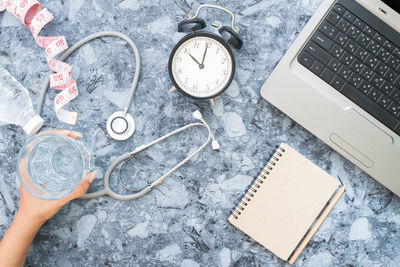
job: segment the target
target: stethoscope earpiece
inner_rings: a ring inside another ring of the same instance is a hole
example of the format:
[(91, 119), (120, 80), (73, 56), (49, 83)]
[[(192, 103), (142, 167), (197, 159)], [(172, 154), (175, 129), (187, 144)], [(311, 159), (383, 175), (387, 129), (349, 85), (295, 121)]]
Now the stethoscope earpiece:
[(201, 121), (207, 128), (210, 134), (210, 136), (212, 140), (212, 149), (215, 151), (219, 151), (220, 146), (218, 142), (215, 138), (212, 131), (207, 122), (203, 119), (202, 115), (199, 110), (195, 110), (197, 111), (194, 111), (192, 115), (193, 115), (194, 118)]
[(108, 133), (113, 139), (121, 141), (126, 140), (132, 136), (135, 130), (135, 123), (133, 118), (130, 114), (126, 113), (125, 116), (123, 111), (119, 111), (114, 113), (109, 117), (107, 121), (106, 128)]

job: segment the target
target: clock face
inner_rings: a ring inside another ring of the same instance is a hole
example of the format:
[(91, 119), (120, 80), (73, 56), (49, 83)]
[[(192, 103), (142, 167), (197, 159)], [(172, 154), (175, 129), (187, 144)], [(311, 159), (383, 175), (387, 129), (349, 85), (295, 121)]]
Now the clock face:
[(230, 49), (220, 37), (206, 33), (195, 33), (184, 38), (177, 44), (171, 54), (169, 61), (169, 71), (170, 77), (175, 87), (180, 91), (186, 95), (195, 98), (211, 98), (223, 92), (230, 84), (233, 78), (235, 68), (233, 55)]

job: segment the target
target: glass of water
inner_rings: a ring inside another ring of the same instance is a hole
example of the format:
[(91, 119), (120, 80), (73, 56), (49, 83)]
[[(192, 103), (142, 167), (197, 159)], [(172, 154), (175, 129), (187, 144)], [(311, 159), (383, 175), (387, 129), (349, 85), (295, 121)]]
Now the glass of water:
[(20, 182), (29, 193), (41, 199), (50, 200), (60, 199), (72, 192), (86, 175), (91, 168), (92, 157), (80, 142), (66, 136), (50, 133), (38, 135), (30, 139), (25, 146), (20, 151), (17, 164), (17, 171)]

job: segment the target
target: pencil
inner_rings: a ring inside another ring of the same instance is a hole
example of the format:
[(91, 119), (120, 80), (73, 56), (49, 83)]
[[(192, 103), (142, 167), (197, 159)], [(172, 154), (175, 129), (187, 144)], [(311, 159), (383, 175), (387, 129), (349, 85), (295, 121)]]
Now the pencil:
[(315, 224), (311, 229), (301, 244), (290, 259), (288, 263), (293, 264), (299, 256), (313, 236), (317, 231), (322, 223), (328, 215), (342, 195), (344, 191), (346, 186), (344, 184), (341, 189), (338, 191), (320, 217)]

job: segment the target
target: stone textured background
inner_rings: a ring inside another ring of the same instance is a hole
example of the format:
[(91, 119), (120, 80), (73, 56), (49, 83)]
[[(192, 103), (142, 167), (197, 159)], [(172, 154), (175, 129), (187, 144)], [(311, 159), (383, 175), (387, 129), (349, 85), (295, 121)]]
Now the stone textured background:
[[(106, 30), (120, 31), (134, 39), (141, 53), (142, 63), (141, 77), (130, 112), (136, 120), (137, 127), (134, 136), (125, 142), (115, 142), (106, 135), (105, 123), (109, 115), (123, 107), (134, 69), (133, 54), (124, 42), (115, 38), (103, 38), (87, 44), (67, 60), (73, 67), (73, 77), (77, 80), (81, 95), (67, 107), (80, 113), (75, 127), (59, 123), (51, 107), (56, 91), (48, 91), (43, 115), (46, 120), (46, 128), (63, 128), (81, 131), (84, 135), (83, 141), (90, 150), (95, 152), (95, 164), (99, 174), (90, 191), (101, 188), (103, 174), (111, 161), (116, 157), (194, 120), (190, 113), (199, 108), (212, 128), (221, 146), (221, 152), (214, 152), (209, 146), (142, 199), (124, 202), (105, 197), (87, 201), (77, 200), (64, 207), (58, 214), (44, 225), (35, 239), (26, 261), (27, 266), (143, 266), (147, 265), (170, 266), (282, 266), (286, 264), (228, 223), (227, 219), (232, 209), (264, 164), (276, 145), (287, 142), (315, 163), (347, 185), (347, 191), (297, 261), (296, 266), (400, 266), (400, 199), (264, 100), (259, 95), (260, 87), (296, 36), (322, 1), (305, 0), (217, 1), (237, 15), (237, 23), (241, 26), (244, 45), (241, 51), (234, 51), (237, 67), (235, 78), (229, 89), (217, 99), (214, 108), (208, 102), (194, 101), (176, 93), (168, 93), (171, 83), (168, 76), (167, 63), (170, 51), (183, 35), (177, 32), (177, 24), (189, 11), (194, 13), (202, 1), (160, 1), (131, 0), (117, 1), (95, 0), (74, 0), (70, 1), (41, 1), (56, 17), (43, 31), (42, 35), (65, 35), (70, 45), (89, 34)], [(43, 49), (36, 46), (30, 32), (8, 13), (2, 12), (0, 16), (0, 64), (4, 66), (29, 90), (35, 105), (40, 88), (48, 72)], [(130, 177), (139, 170), (145, 180), (151, 180), (167, 170), (203, 141), (206, 135), (204, 129), (192, 129), (138, 155), (137, 161), (128, 163), (121, 173), (124, 183), (134, 184)], [(2, 236), (12, 220), (18, 205), (18, 188), (15, 167), (17, 155), (26, 138), (22, 130), (14, 125), (0, 126), (0, 232)], [(230, 25), (230, 19), (222, 13), (211, 11), (203, 13), (209, 24), (215, 21)], [(118, 179), (113, 177), (113, 184), (119, 191), (124, 192), (118, 184)]]

